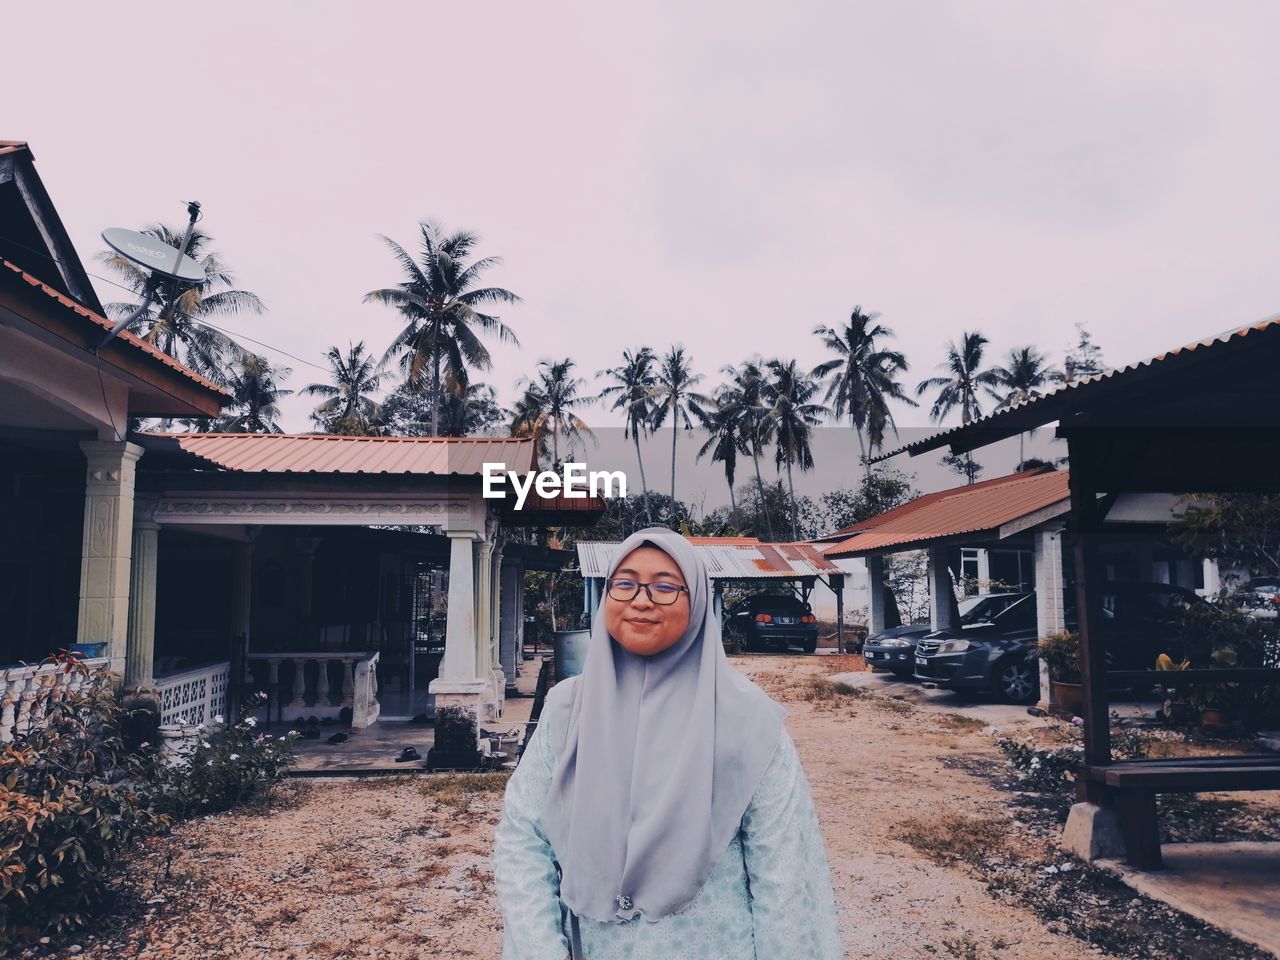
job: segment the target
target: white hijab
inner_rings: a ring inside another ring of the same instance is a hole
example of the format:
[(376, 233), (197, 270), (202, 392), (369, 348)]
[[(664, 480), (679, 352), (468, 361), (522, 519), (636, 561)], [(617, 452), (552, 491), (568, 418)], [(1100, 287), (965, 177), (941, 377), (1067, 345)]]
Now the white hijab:
[(602, 611), (596, 615), (583, 671), (568, 703), (567, 734), (540, 819), (561, 868), (561, 898), (575, 914), (604, 922), (629, 920), (641, 915), (651, 921), (681, 910), (694, 899), (733, 837), (778, 744), (786, 711), (728, 663), (711, 605), (712, 584), (701, 555), (684, 537), (664, 527), (639, 530), (620, 544), (609, 573), (635, 548), (649, 544), (667, 553), (679, 566), (689, 589), (690, 623), (680, 641), (649, 658), (628, 652), (610, 638)]

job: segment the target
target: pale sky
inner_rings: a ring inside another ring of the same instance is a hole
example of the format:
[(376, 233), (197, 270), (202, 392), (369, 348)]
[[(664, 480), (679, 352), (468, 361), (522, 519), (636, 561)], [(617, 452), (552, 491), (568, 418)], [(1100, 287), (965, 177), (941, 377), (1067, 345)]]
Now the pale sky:
[[(522, 346), (495, 345), (490, 381), (508, 406), (539, 359), (572, 356), (589, 380), (630, 346), (683, 344), (713, 388), (721, 366), (755, 353), (797, 358), (807, 367), (825, 358), (811, 328), (845, 321), (854, 303), (881, 312), (911, 362), (909, 385), (931, 374), (946, 341), (977, 327), (991, 339), (992, 358), (1031, 342), (1060, 362), (1077, 320), (1087, 321), (1109, 364), (1120, 365), (1280, 311), (1280, 126), (1279, 6), (1262, 3), (796, 3), (516, 4), (226, 2), (220, 4), (20, 5), (4, 13), (6, 88), (0, 138), (29, 140), (43, 178), (90, 272), (102, 228), (182, 221), (184, 200), (200, 199), (215, 247), (270, 308), (264, 316), (227, 318), (225, 326), (319, 365), (328, 345), (361, 339), (380, 354), (399, 326), (391, 309), (361, 303), (363, 293), (400, 279), (379, 232), (411, 245), (422, 217), (480, 234), (480, 252), (505, 258), (487, 278), (525, 298), (502, 312)], [(290, 398), (284, 425), (306, 431), (310, 400)], [(267, 350), (293, 368), (293, 387), (324, 378), (321, 371)], [(900, 426), (925, 427), (926, 410), (899, 410)], [(583, 417), (606, 428), (620, 422), (596, 408)], [(120, 292), (95, 280), (104, 302)]]

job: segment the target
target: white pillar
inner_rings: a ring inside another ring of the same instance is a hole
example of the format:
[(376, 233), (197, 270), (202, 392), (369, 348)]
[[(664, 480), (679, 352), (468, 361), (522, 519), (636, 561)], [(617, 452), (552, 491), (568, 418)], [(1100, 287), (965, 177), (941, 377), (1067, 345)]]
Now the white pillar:
[(126, 691), (154, 689), (153, 669), (155, 638), (156, 581), (158, 565), (158, 540), (159, 524), (143, 520), (134, 524), (133, 532), (126, 660), (124, 676), (124, 687)]
[(447, 607), (446, 649), (440, 664), (438, 679), (446, 680), (475, 681), (479, 676), (476, 655), (474, 560), (474, 534), (469, 531), (449, 531), (450, 545), (449, 587)]
[[(1034, 545), (1035, 594), (1037, 618), (1037, 636), (1045, 637), (1065, 630), (1064, 592), (1062, 524), (1036, 528)], [(1041, 659), (1039, 666), (1040, 674), (1040, 708), (1047, 710), (1052, 706), (1048, 667), (1047, 663)]]
[(875, 555), (865, 557), (868, 580), (869, 597), (868, 604), (868, 635), (880, 633), (885, 629), (886, 619), (884, 580), (884, 556)]
[(947, 551), (945, 547), (931, 546), (928, 550), (928, 577), (931, 617), (931, 630), (936, 631), (953, 627), (952, 612), (954, 601), (954, 594), (952, 582), (947, 563)]
[(499, 625), (499, 657), (507, 686), (515, 686), (517, 675), (517, 665), (520, 657), (518, 624), (521, 617), (521, 611), (518, 605), (519, 593), (519, 565), (517, 561), (505, 558), (500, 569), (500, 595), (501, 613)]
[(477, 648), (476, 660), (478, 668), (477, 676), (488, 678), (493, 666), (491, 661), (490, 634), (492, 606), (491, 602), (492, 584), (492, 564), (493, 544), (483, 541), (478, 544), (477, 554), (478, 560), (477, 581), (475, 587), (476, 627), (474, 642)]
[(77, 640), (82, 643), (106, 642), (111, 671), (124, 674), (126, 660), (136, 463), (143, 452), (143, 447), (123, 441), (83, 441), (80, 445), (87, 462)]
[(1203, 574), (1203, 590), (1210, 595), (1216, 595), (1221, 589), (1219, 565), (1216, 559), (1206, 558), (1202, 560)]

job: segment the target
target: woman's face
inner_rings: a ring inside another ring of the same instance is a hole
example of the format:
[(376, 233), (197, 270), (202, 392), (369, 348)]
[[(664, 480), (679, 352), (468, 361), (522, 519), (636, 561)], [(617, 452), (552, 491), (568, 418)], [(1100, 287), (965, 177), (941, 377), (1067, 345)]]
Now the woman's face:
[[(654, 603), (642, 587), (630, 601), (617, 601), (606, 592), (604, 611), (606, 626), (613, 639), (621, 646), (633, 654), (649, 656), (662, 652), (677, 643), (688, 628), (690, 617), (690, 594), (686, 589), (679, 592), (674, 603), (663, 605)], [(647, 584), (666, 583), (687, 587), (679, 567), (667, 553), (654, 547), (642, 546), (627, 554), (612, 574), (613, 579), (625, 579)]]

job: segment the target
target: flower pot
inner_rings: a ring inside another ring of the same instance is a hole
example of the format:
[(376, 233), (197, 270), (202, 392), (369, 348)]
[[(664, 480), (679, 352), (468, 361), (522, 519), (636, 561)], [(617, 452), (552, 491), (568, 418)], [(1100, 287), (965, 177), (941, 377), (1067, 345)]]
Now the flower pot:
[(1222, 732), (1228, 729), (1230, 724), (1226, 712), (1217, 708), (1202, 708), (1200, 716), (1201, 726), (1206, 732)]
[(1052, 702), (1058, 711), (1069, 716), (1077, 716), (1082, 715), (1083, 707), (1083, 685), (1079, 683), (1070, 683), (1051, 679), (1050, 683)]

